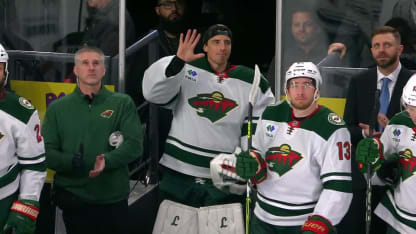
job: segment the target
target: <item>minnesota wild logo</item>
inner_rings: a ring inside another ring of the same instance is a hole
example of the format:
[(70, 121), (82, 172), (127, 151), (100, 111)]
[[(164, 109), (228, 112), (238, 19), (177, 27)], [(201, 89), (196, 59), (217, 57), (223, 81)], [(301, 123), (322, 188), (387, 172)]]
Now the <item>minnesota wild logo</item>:
[(110, 118), (114, 112), (113, 110), (107, 110), (103, 112), (100, 114), (101, 117), (106, 118)]
[(235, 109), (239, 105), (235, 101), (225, 98), (223, 94), (219, 92), (214, 92), (210, 94), (199, 94), (195, 97), (188, 99), (188, 103), (195, 109), (198, 115), (207, 118), (214, 123), (220, 119), (226, 116), (231, 110)]
[(279, 147), (275, 147), (271, 148), (267, 153), (266, 151), (266, 159), (268, 166), (269, 169), (277, 173), (281, 176), (282, 176), (287, 172), (292, 169), (294, 165), (298, 163), (303, 158), (300, 153), (297, 152), (292, 150), (290, 146), (286, 144), (284, 144)]
[(410, 177), (414, 175), (416, 170), (416, 159), (413, 155), (411, 150), (409, 149), (407, 149), (399, 153), (400, 155), (401, 156), (399, 160), (400, 166), (400, 173), (403, 181)]

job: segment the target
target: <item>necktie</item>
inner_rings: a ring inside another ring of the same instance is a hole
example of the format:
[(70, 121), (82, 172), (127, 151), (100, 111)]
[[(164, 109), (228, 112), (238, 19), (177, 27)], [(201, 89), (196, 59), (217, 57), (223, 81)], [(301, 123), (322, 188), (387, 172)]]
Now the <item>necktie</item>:
[[(381, 93), (379, 98), (380, 102), (380, 106), (379, 113), (380, 113), (385, 115), (387, 112), (389, 104), (389, 99), (390, 97), (388, 85), (390, 81), (390, 79), (386, 77), (385, 77), (381, 79), (382, 81), (382, 86)], [(382, 131), (383, 129), (383, 128), (380, 124), (379, 126), (379, 130)]]

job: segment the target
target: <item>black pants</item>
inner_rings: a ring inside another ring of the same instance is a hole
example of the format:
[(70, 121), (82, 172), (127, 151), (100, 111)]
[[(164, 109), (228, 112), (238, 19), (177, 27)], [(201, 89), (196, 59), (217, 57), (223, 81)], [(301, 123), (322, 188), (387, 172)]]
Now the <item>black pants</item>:
[(92, 204), (81, 201), (74, 195), (71, 193), (62, 189), (57, 189), (56, 196), (57, 205), (62, 209), (64, 222), (66, 228), (67, 234), (92, 234), (90, 233), (99, 234), (128, 234), (128, 229), (127, 223), (128, 221), (128, 204), (126, 199), (115, 203), (105, 204)]

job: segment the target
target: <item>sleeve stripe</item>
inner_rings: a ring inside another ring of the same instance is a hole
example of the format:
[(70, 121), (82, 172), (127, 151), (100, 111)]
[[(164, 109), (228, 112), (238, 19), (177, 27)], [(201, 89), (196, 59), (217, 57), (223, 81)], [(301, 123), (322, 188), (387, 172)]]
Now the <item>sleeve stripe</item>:
[(31, 164), (36, 164), (41, 163), (45, 161), (45, 156), (43, 155), (38, 157), (32, 158), (26, 158), (18, 157), (19, 163), (20, 164), (24, 165)]
[(333, 180), (325, 182), (323, 186), (324, 188), (325, 189), (339, 191), (339, 192), (352, 193), (352, 181), (338, 181)]
[(332, 172), (334, 173), (329, 173), (322, 175), (321, 175), (320, 179), (324, 179), (326, 177), (335, 176), (350, 177), (351, 177), (351, 173), (343, 172)]

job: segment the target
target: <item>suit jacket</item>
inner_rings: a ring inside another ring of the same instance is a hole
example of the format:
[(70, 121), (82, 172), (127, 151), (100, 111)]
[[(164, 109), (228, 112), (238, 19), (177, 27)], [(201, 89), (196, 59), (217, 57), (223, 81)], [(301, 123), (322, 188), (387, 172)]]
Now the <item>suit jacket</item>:
[[(344, 119), (347, 125), (351, 135), (351, 141), (353, 145), (352, 150), (353, 162), (352, 160), (353, 189), (362, 188), (366, 188), (366, 183), (358, 168), (357, 164), (355, 161), (355, 147), (361, 139), (363, 139), (361, 127), (359, 127), (359, 123), (369, 124), (372, 110), (375, 103), (375, 92), (377, 88), (377, 68), (369, 68), (371, 69), (358, 74), (351, 79), (350, 85), (348, 91), (344, 115)], [(400, 112), (400, 101), (403, 88), (412, 74), (413, 73), (402, 66), (393, 90), (387, 113), (387, 116), (390, 120), (396, 113)], [(377, 126), (377, 122), (376, 124), (375, 129)]]

